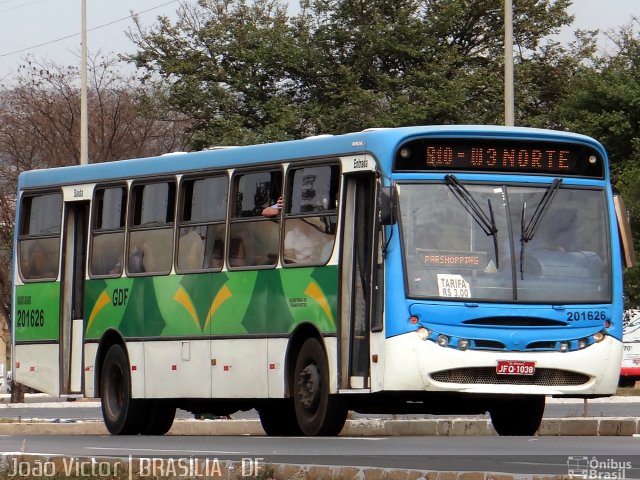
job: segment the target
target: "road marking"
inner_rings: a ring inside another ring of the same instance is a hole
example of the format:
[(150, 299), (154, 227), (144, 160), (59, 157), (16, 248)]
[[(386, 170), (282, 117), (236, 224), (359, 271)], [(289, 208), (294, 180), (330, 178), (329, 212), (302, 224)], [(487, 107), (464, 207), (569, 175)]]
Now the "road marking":
[[(156, 449), (135, 448), (133, 449), (126, 449), (130, 452), (152, 452), (161, 454), (162, 453), (178, 453), (191, 454), (195, 453), (200, 454), (234, 454), (238, 455), (245, 454), (249, 454), (249, 451), (240, 451), (206, 450), (194, 450), (190, 449), (186, 450), (174, 449)], [(85, 447), (85, 449), (90, 450), (121, 450), (121, 448), (115, 447)]]

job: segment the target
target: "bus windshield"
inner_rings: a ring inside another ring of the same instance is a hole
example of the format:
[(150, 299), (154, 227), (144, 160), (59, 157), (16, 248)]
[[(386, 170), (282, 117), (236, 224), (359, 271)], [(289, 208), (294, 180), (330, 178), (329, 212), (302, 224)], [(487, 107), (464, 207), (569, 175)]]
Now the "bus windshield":
[[(516, 302), (575, 303), (603, 303), (611, 300), (610, 261), (605, 194), (603, 190), (561, 186), (559, 180), (552, 185), (526, 186), (508, 186), (496, 184), (467, 184), (460, 182), (466, 192), (463, 197), (450, 183), (398, 183), (399, 204), (406, 271), (407, 295), (414, 298), (428, 298)], [(491, 219), (490, 229), (477, 220), (479, 214)]]

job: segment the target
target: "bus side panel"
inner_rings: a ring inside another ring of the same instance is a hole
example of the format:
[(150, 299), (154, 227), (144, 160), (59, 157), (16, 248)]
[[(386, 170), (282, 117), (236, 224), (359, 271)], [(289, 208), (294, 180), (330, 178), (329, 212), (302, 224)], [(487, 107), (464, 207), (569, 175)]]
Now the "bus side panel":
[(59, 395), (60, 363), (59, 351), (60, 305), (60, 282), (43, 282), (15, 286), (14, 324), (15, 348), (14, 354), (15, 374), (15, 381), (42, 392), (53, 395)]
[(125, 337), (195, 337), (207, 335), (288, 334), (300, 323), (311, 322), (321, 333), (335, 333), (337, 313), (337, 266), (243, 271), (187, 275), (171, 275), (159, 277), (125, 278), (88, 281), (85, 288), (86, 339), (99, 340), (107, 329), (114, 328)]
[(37, 343), (35, 344), (17, 344), (15, 347), (15, 376), (14, 381), (35, 389), (41, 392), (55, 396), (59, 395), (59, 345), (51, 343)]
[(210, 376), (206, 374), (210, 368), (210, 349), (208, 340), (180, 340), (176, 341), (144, 341), (144, 393), (146, 398), (169, 398), (175, 396), (176, 392), (180, 392), (180, 396), (188, 398), (209, 398), (211, 394)]
[(53, 341), (59, 341), (60, 323), (60, 282), (44, 282), (16, 286), (16, 300), (14, 325), (16, 342)]
[(211, 372), (212, 398), (267, 398), (267, 338), (257, 339), (231, 339), (211, 341)]
[(94, 342), (84, 343), (84, 394), (88, 398), (92, 398), (96, 396), (95, 382), (96, 366), (96, 357), (99, 344)]
[(267, 341), (267, 349), (268, 375), (267, 379), (268, 385), (268, 398), (282, 398), (285, 396), (286, 354), (289, 342), (287, 338), (269, 338)]
[(145, 398), (146, 394), (145, 390), (146, 368), (146, 364), (144, 354), (144, 343), (140, 342), (128, 342), (126, 346), (130, 364), (131, 374), (132, 397), (137, 398)]
[[(337, 266), (328, 266), (207, 273), (201, 274), (95, 280), (88, 281), (85, 290), (86, 339), (98, 342), (109, 328), (118, 331), (127, 343), (131, 365), (137, 364), (137, 370), (132, 371), (133, 393), (135, 397), (164, 398), (170, 397), (203, 398), (282, 397), (284, 393), (284, 369), (288, 340), (283, 338), (273, 342), (268, 354), (266, 335), (288, 337), (301, 323), (312, 324), (321, 335), (336, 333), (337, 311)], [(336, 360), (337, 341), (325, 339), (333, 392), (337, 387)], [(144, 343), (139, 358), (133, 359), (134, 347)], [(95, 367), (95, 357), (89, 357), (86, 365)]]

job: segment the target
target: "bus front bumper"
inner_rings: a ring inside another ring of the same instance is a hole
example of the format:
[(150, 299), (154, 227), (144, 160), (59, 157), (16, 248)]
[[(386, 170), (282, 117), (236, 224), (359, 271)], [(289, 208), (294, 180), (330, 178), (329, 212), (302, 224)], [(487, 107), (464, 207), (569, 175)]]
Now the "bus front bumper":
[[(383, 390), (412, 390), (462, 392), (477, 394), (521, 394), (586, 396), (614, 394), (618, 384), (623, 347), (621, 342), (607, 335), (604, 340), (582, 350), (567, 352), (514, 352), (471, 350), (462, 351), (454, 348), (442, 347), (431, 341), (422, 339), (414, 332), (387, 339), (383, 383)], [(526, 364), (528, 375), (497, 373), (499, 365), (511, 365)]]

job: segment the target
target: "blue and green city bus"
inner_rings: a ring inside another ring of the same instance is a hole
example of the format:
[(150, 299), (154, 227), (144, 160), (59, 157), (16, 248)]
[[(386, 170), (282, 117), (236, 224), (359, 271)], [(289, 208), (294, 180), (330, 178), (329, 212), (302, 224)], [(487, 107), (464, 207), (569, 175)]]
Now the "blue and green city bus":
[[(546, 396), (591, 398), (615, 393), (622, 354), (622, 253), (605, 150), (596, 140), (572, 133), (532, 129), (478, 126), (429, 126), (367, 130), (346, 135), (313, 137), (302, 140), (26, 172), (19, 176), (13, 282), (14, 379), (51, 395), (100, 397), (105, 424), (112, 434), (165, 434), (173, 423), (176, 408), (219, 416), (256, 408), (265, 431), (272, 435), (335, 435), (342, 430), (349, 410), (367, 413), (489, 413), (496, 431), (504, 435), (533, 435), (541, 423)], [(262, 214), (281, 197), (283, 206), (275, 216)]]

